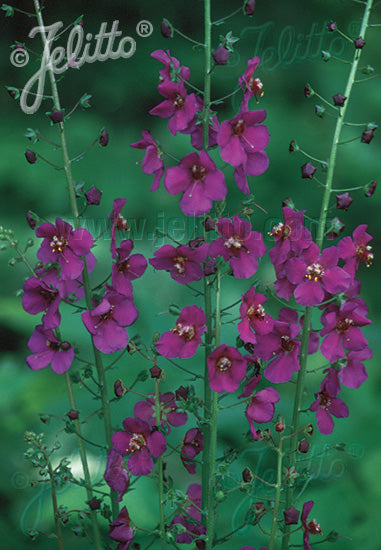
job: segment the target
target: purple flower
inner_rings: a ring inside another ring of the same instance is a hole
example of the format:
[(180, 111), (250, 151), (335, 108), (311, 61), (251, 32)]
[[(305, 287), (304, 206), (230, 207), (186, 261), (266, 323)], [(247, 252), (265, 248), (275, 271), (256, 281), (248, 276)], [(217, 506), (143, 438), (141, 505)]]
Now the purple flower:
[(343, 238), (338, 244), (337, 246), (339, 257), (343, 259), (345, 263), (344, 268), (346, 272), (350, 274), (353, 279), (361, 261), (365, 263), (367, 267), (371, 266), (374, 256), (372, 252), (371, 253), (372, 247), (367, 244), (373, 237), (366, 233), (367, 225), (360, 225), (353, 232), (352, 238), (348, 236)]
[(196, 473), (196, 464), (193, 458), (202, 452), (203, 448), (203, 435), (201, 431), (197, 428), (192, 428), (186, 432), (182, 443), (181, 456), (181, 460), (184, 466), (187, 470), (192, 475)]
[[(255, 0), (245, 0), (244, 8), (244, 14), (250, 16), (254, 14), (255, 10)], [(262, 548), (261, 550), (263, 550)]]
[(164, 81), (159, 87), (159, 93), (166, 98), (163, 102), (150, 110), (149, 114), (158, 116), (162, 118), (170, 118), (168, 125), (170, 132), (174, 135), (186, 129), (198, 110), (198, 106), (195, 95), (192, 93), (188, 95), (183, 83), (168, 81)]
[(302, 512), (301, 517), (301, 521), (303, 529), (303, 544), (304, 550), (311, 550), (310, 546), (309, 541), (310, 534), (321, 534), (321, 530), (320, 526), (315, 519), (308, 522), (308, 516), (314, 504), (314, 501), (308, 501), (303, 504)]
[(192, 305), (183, 308), (176, 322), (176, 327), (170, 331), (164, 333), (156, 343), (157, 351), (163, 356), (169, 358), (188, 358), (193, 356), (202, 342), (201, 336), (206, 330), (206, 319), (204, 311), (199, 307)]
[(112, 265), (112, 287), (118, 292), (125, 295), (130, 296), (132, 292), (132, 287), (131, 280), (137, 279), (143, 275), (147, 267), (147, 262), (142, 254), (135, 254), (131, 255), (134, 245), (132, 239), (127, 239), (122, 242), (116, 250), (119, 256), (119, 260)]
[(92, 186), (85, 194), (87, 205), (99, 205), (101, 200), (102, 192), (94, 186)]
[(280, 321), (275, 320), (272, 332), (264, 335), (257, 335), (257, 342), (254, 347), (255, 353), (258, 357), (266, 361), (270, 361), (266, 367), (264, 375), (269, 381), (275, 383), (288, 382), (291, 378), (294, 371), (300, 370), (298, 358), (300, 347), (300, 342), (295, 339), (301, 329), (292, 316), (296, 313), (286, 307), (279, 312)]
[(126, 296), (110, 290), (105, 296), (101, 303), (92, 310), (86, 310), (82, 315), (82, 320), (88, 331), (92, 334), (95, 347), (103, 353), (112, 353), (116, 351), (124, 349), (128, 343), (128, 334), (124, 327), (128, 326), (134, 323), (138, 316), (138, 313), (131, 296)]
[(23, 287), (22, 306), (27, 313), (34, 315), (44, 311), (42, 322), (45, 329), (52, 329), (60, 326), (61, 316), (58, 310), (61, 298), (57, 288), (52, 288), (42, 280), (35, 277), (33, 277), (26, 280)]
[[(175, 401), (175, 395), (170, 392), (159, 395), (161, 422), (162, 427), (166, 422), (172, 426), (176, 427), (184, 425), (187, 421), (187, 413), (178, 411), (178, 407)], [(136, 417), (140, 418), (151, 425), (152, 427), (157, 425), (156, 410), (155, 399), (150, 397), (143, 401), (139, 401), (135, 404), (133, 412)]]
[(129, 455), (127, 464), (130, 471), (134, 476), (147, 475), (153, 470), (153, 462), (152, 457), (157, 458), (163, 455), (166, 449), (166, 441), (164, 435), (159, 431), (153, 431), (148, 423), (139, 418), (128, 417), (123, 422), (124, 430), (115, 432), (112, 437), (112, 443), (114, 448), (124, 456)]
[(361, 139), (361, 143), (369, 144), (372, 140), (374, 138), (374, 134), (375, 128), (371, 128), (366, 130), (362, 133)]
[(348, 98), (346, 97), (340, 93), (338, 93), (333, 96), (332, 97), (333, 101), (335, 106), (339, 106), (340, 107), (344, 106), (345, 100)]
[[(203, 149), (203, 125), (199, 123), (202, 121), (204, 103), (201, 97), (196, 96), (196, 100), (198, 105), (198, 110), (192, 121), (188, 124), (187, 128), (181, 131), (182, 134), (191, 134), (191, 146), (198, 150)], [(209, 113), (208, 149), (217, 145), (217, 137), (220, 127), (217, 116), (210, 110)]]
[(190, 485), (186, 493), (192, 504), (184, 507), (186, 513), (179, 514), (175, 516), (170, 525), (174, 525), (178, 524), (182, 525), (186, 528), (186, 532), (179, 532), (176, 537), (176, 542), (180, 544), (191, 544), (198, 536), (206, 534), (206, 529), (201, 523), (202, 519), (200, 510), (202, 503), (201, 504), (202, 496), (202, 489), (201, 485), (196, 483)]
[(295, 508), (291, 506), (286, 510), (284, 510), (283, 515), (284, 513), (285, 524), (288, 525), (297, 524), (299, 519), (300, 512)]
[(188, 245), (182, 245), (175, 247), (171, 245), (164, 245), (154, 253), (155, 257), (150, 259), (149, 262), (155, 269), (169, 271), (172, 278), (177, 282), (181, 284), (187, 284), (193, 281), (202, 279), (204, 275), (201, 263), (204, 262), (208, 253), (208, 246), (206, 243), (195, 249), (191, 249)]
[(120, 213), (122, 209), (126, 203), (126, 199), (121, 198), (119, 199), (115, 199), (113, 203), (113, 208), (111, 213), (107, 216), (111, 218), (112, 224), (110, 232), (111, 236), (111, 244), (110, 249), (113, 259), (117, 258), (116, 241), (116, 230), (123, 231), (128, 231), (128, 225), (125, 219)]
[(217, 138), (217, 142), (221, 149), (221, 159), (235, 167), (234, 174), (237, 185), (242, 192), (249, 194), (250, 192), (247, 182), (246, 175), (255, 176), (262, 174), (267, 170), (269, 162), (264, 149), (268, 144), (270, 136), (266, 126), (260, 124), (266, 117), (266, 111), (249, 111), (240, 113), (230, 121), (224, 121), (221, 125)]
[(156, 50), (151, 53), (151, 57), (159, 61), (164, 64), (164, 68), (159, 71), (161, 82), (181, 81), (183, 80), (188, 81), (190, 77), (190, 68), (180, 65), (180, 62), (176, 58), (171, 56), (169, 50), (166, 51), (162, 50)]
[(52, 369), (55, 373), (60, 374), (64, 373), (69, 369), (74, 358), (74, 350), (68, 342), (59, 342), (51, 329), (44, 329), (43, 325), (38, 325), (35, 329), (28, 342), (28, 346), (32, 353), (32, 355), (27, 356), (26, 361), (29, 367), (33, 370), (39, 370), (46, 367), (51, 364)]
[(366, 370), (363, 364), (363, 361), (372, 358), (372, 351), (368, 348), (364, 348), (363, 350), (357, 351), (349, 351), (345, 359), (340, 361), (339, 364), (340, 369), (338, 373), (339, 378), (342, 384), (347, 387), (356, 389), (359, 388), (368, 377)]
[(312, 179), (314, 174), (315, 173), (317, 168), (309, 162), (308, 162), (302, 166), (301, 169), (301, 177), (305, 179)]
[(142, 172), (148, 175), (154, 174), (154, 179), (150, 190), (153, 192), (159, 188), (161, 178), (164, 172), (164, 163), (162, 159), (162, 153), (158, 145), (148, 130), (144, 130), (142, 133), (143, 140), (131, 144), (130, 146), (139, 149), (145, 149), (146, 151), (142, 164)]
[(124, 460), (122, 456), (119, 452), (112, 448), (108, 451), (106, 470), (104, 474), (104, 478), (106, 482), (112, 490), (119, 493), (118, 500), (117, 498), (116, 503), (121, 501), (128, 488), (130, 483), (130, 479), (129, 475), (127, 471), (123, 466)]
[(366, 326), (372, 322), (366, 318), (367, 310), (364, 300), (359, 299), (349, 299), (340, 306), (332, 304), (327, 307), (323, 313), (321, 319), (323, 327), (321, 331), (321, 336), (325, 337), (321, 344), (321, 352), (328, 361), (333, 362), (345, 357), (344, 349), (352, 351), (359, 351), (365, 349), (368, 344), (359, 327)]
[(57, 262), (61, 268), (61, 279), (64, 280), (78, 278), (82, 272), (84, 263), (80, 256), (86, 256), (93, 245), (93, 238), (87, 230), (81, 228), (74, 230), (72, 226), (61, 219), (57, 217), (55, 226), (50, 223), (43, 224), (36, 229), (36, 236), (44, 239), (37, 253), (37, 257), (44, 262)]
[(213, 257), (222, 256), (225, 261), (229, 261), (229, 264), (233, 271), (234, 278), (248, 278), (255, 274), (258, 267), (258, 258), (263, 256), (266, 252), (266, 248), (263, 242), (263, 238), (261, 233), (255, 231), (251, 231), (251, 224), (247, 221), (242, 219), (237, 216), (233, 216), (233, 221), (227, 218), (219, 218), (217, 225), (217, 230), (221, 237), (216, 239), (210, 244), (209, 251), (209, 255)]
[(240, 109), (243, 113), (248, 111), (248, 102), (253, 96), (257, 97), (263, 95), (262, 88), (263, 90), (263, 85), (260, 79), (253, 77), (254, 72), (260, 62), (260, 58), (256, 56), (249, 60), (246, 71), (238, 80), (239, 84), (244, 92), (243, 98)]
[(292, 258), (286, 262), (286, 273), (287, 277), (291, 283), (297, 285), (294, 292), (295, 299), (300, 304), (306, 306), (315, 306), (322, 302), (325, 296), (325, 291), (331, 294), (335, 294), (346, 290), (350, 285), (350, 278), (346, 272), (341, 268), (337, 266), (338, 258), (338, 252), (337, 248), (333, 246), (322, 251), (321, 256), (319, 248), (315, 243), (311, 243), (308, 249), (302, 252), (299, 258)]
[(113, 540), (116, 540), (119, 544), (116, 550), (126, 550), (130, 545), (132, 541), (134, 536), (134, 532), (130, 525), (130, 518), (128, 513), (126, 507), (123, 507), (119, 513), (116, 519), (110, 524), (109, 535)]
[(309, 247), (312, 241), (311, 232), (303, 225), (304, 211), (296, 212), (288, 207), (282, 207), (282, 213), (284, 222), (278, 224), (273, 227), (271, 234), (274, 238), (275, 242), (275, 246), (269, 251), (270, 259), (274, 266), (283, 263), (291, 256), (288, 255), (297, 256), (303, 250)]
[(256, 343), (256, 337), (254, 333), (261, 334), (266, 334), (272, 331), (273, 327), (273, 319), (267, 314), (265, 312), (263, 305), (266, 301), (266, 297), (264, 295), (255, 292), (255, 287), (251, 287), (242, 297), (242, 303), (240, 307), (240, 316), (242, 320), (238, 324), (238, 331), (242, 340), (246, 342)]
[(266, 423), (271, 421), (274, 415), (275, 409), (274, 403), (278, 402), (280, 398), (279, 393), (273, 388), (269, 387), (259, 391), (254, 395), (252, 396), (245, 413), (247, 419), (249, 423), (251, 434), (254, 440), (259, 439), (253, 423)]
[(224, 392), (233, 392), (237, 390), (240, 382), (243, 380), (246, 374), (246, 362), (238, 350), (225, 344), (221, 344), (208, 356), (207, 361), (209, 381), (210, 388), (215, 392), (221, 393)]
[(221, 201), (226, 197), (227, 190), (223, 173), (217, 169), (214, 163), (206, 151), (201, 151), (199, 154), (195, 152), (187, 155), (181, 160), (178, 166), (169, 167), (166, 172), (164, 179), (164, 185), (168, 192), (172, 195), (183, 193), (180, 203), (181, 210), (188, 216), (199, 216), (209, 211), (212, 207), (212, 200)]
[(318, 429), (321, 434), (329, 434), (333, 432), (334, 422), (331, 415), (332, 415), (338, 418), (348, 417), (349, 413), (347, 405), (339, 398), (336, 397), (340, 390), (340, 387), (338, 383), (332, 382), (332, 378), (328, 376), (321, 382), (320, 390), (317, 395), (317, 399), (310, 405), (310, 410), (316, 413), (317, 425)]

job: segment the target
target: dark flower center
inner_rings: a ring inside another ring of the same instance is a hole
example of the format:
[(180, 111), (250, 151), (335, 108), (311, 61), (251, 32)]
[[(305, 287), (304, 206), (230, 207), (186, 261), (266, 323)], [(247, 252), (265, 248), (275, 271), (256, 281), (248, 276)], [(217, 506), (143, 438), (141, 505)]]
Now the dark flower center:
[(182, 325), (181, 323), (177, 323), (175, 328), (172, 331), (182, 337), (187, 341), (188, 341), (192, 340), (195, 336), (195, 332), (194, 327), (193, 325)]
[(231, 367), (232, 364), (229, 358), (225, 356), (221, 357), (220, 357), (217, 362), (216, 367), (220, 372), (224, 372), (228, 371)]
[(67, 240), (65, 237), (54, 235), (50, 243), (50, 247), (51, 247), (53, 253), (62, 253), (65, 249), (67, 245)]
[(118, 214), (118, 215), (115, 222), (115, 227), (120, 231), (125, 231), (129, 230), (129, 227), (126, 219), (120, 214)]
[(314, 518), (312, 521), (308, 523), (307, 528), (308, 532), (311, 534), (321, 534), (322, 532), (320, 526)]
[(201, 181), (204, 179), (206, 172), (205, 167), (200, 165), (196, 165), (196, 164), (190, 168), (192, 179), (195, 181)]
[(280, 223), (273, 227), (273, 228), (270, 234), (272, 236), (274, 236), (282, 238), (288, 238), (291, 234), (291, 227), (282, 223)]
[(316, 282), (324, 275), (324, 269), (322, 265), (317, 263), (313, 263), (307, 267), (306, 273), (305, 277)]
[(141, 448), (146, 446), (146, 441), (143, 435), (138, 433), (133, 433), (129, 443), (129, 448), (128, 446), (127, 452), (131, 452), (132, 453), (136, 451), (139, 451)]
[(48, 339), (47, 338), (46, 345), (47, 347), (51, 349), (51, 350), (56, 352), (57, 351), (60, 349), (60, 344), (57, 342), (52, 341)]
[(242, 239), (238, 236), (236, 235), (234, 235), (230, 237), (224, 242), (224, 246), (229, 249), (233, 248), (234, 249), (238, 250), (242, 248), (243, 244), (243, 243)]
[(250, 78), (248, 84), (252, 91), (253, 91), (254, 95), (260, 95), (261, 98), (263, 95), (263, 90), (262, 92), (263, 86), (263, 84), (259, 78)]
[(238, 137), (242, 136), (245, 131), (246, 125), (245, 126), (245, 122), (243, 119), (239, 119), (232, 127), (233, 134), (238, 136)]
[(200, 446), (199, 441), (197, 437), (195, 437), (190, 443), (191, 446), (196, 449), (200, 448)]
[(294, 350), (295, 346), (295, 342), (288, 336), (285, 335), (281, 337), (281, 347), (283, 351), (287, 352), (291, 352)]
[(326, 409), (331, 405), (331, 398), (327, 392), (325, 391), (323, 391), (319, 393), (319, 402), (320, 406)]
[(356, 253), (360, 260), (361, 260), (365, 263), (367, 267), (370, 267), (374, 258), (374, 254), (371, 252), (372, 248), (371, 246), (361, 245), (357, 247)]
[(188, 259), (182, 256), (176, 256), (174, 259), (174, 266), (177, 271), (180, 275), (184, 276), (185, 270), (185, 265)]
[(338, 332), (343, 333), (345, 332), (354, 325), (354, 321), (352, 319), (348, 318), (346, 318), (339, 320), (339, 322), (337, 324), (336, 329)]
[(113, 315), (114, 306), (112, 305), (109, 310), (109, 311), (101, 315), (100, 316), (99, 318), (100, 320), (98, 324), (95, 328), (98, 328), (102, 323), (112, 319)]
[(40, 292), (39, 293), (42, 298), (49, 304), (53, 302), (58, 292), (54, 290), (44, 289), (46, 288), (40, 288)]
[(254, 319), (263, 320), (265, 317), (265, 312), (263, 307), (260, 303), (256, 306), (250, 306), (248, 310), (247, 311), (247, 315), (250, 319)]
[(126, 260), (119, 262), (118, 261), (117, 268), (119, 272), (123, 272), (128, 270), (130, 266), (129, 261), (127, 258)]
[(176, 109), (180, 109), (183, 108), (184, 104), (184, 100), (179, 93), (174, 96), (173, 103), (173, 104)]

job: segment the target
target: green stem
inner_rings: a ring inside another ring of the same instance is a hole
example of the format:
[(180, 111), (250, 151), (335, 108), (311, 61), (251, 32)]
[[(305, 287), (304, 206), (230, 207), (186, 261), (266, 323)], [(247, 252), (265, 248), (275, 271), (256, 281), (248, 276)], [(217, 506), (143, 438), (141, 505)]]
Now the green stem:
[(54, 516), (55, 527), (59, 545), (60, 550), (65, 550), (65, 548), (61, 526), (59, 518), (57, 499), (56, 489), (54, 479), (54, 473), (49, 459), (44, 452), (44, 454), (49, 473), (50, 482), (51, 486), (52, 504), (53, 508)]
[[(95, 363), (98, 375), (102, 400), (103, 416), (106, 441), (109, 450), (112, 446), (112, 433), (110, 403), (108, 395), (106, 379), (100, 352), (96, 348), (91, 337)], [(74, 226), (77, 230), (80, 226), (80, 221), (77, 201), (71, 167), (71, 163), (68, 151), (64, 122), (58, 124), (60, 132), (61, 145), (68, 192), (72, 214), (74, 219)], [(87, 267), (85, 258), (83, 258), (84, 264), (83, 277), (86, 305), (88, 309), (93, 309), (93, 305), (91, 289)], [(54, 106), (56, 110), (62, 110), (61, 108), (57, 85), (51, 65), (48, 65), (48, 72), (51, 85)], [(39, 26), (43, 29), (44, 25), (39, 0), (33, 0)], [(117, 496), (115, 492), (111, 490), (110, 494), (112, 506), (113, 517), (115, 518), (118, 514), (118, 505), (116, 501)], [(44, 32), (40, 32), (46, 54), (50, 56), (50, 50), (48, 41)]]
[[(165, 550), (165, 521), (164, 500), (163, 461), (162, 457), (158, 457), (158, 478), (159, 500), (160, 527), (160, 540), (161, 550)], [(159, 429), (161, 425), (160, 398), (159, 389), (159, 380), (155, 378), (155, 404), (156, 424)]]
[[(328, 169), (322, 202), (316, 243), (321, 250), (324, 237), (327, 217), (329, 208), (329, 201), (331, 193), (338, 147), (339, 145), (341, 132), (344, 124), (345, 113), (349, 103), (350, 97), (361, 55), (362, 49), (356, 49), (354, 55), (344, 94), (347, 98), (342, 108), (340, 109), (332, 142), (330, 154), (328, 162)], [(304, 382), (307, 367), (308, 345), (313, 307), (306, 307), (303, 330), (300, 359), (300, 370), (298, 374), (293, 413), (292, 424), (292, 431), (297, 432), (299, 425), (299, 417), (303, 398)], [(372, 8), (373, 0), (367, 0), (359, 36), (365, 37), (370, 14)], [(294, 490), (291, 484), (288, 488), (286, 496), (286, 508), (292, 505)], [(289, 547), (289, 526), (286, 526), (285, 533), (282, 542), (282, 550), (287, 550)], [(292, 451), (296, 449), (298, 437), (296, 433), (290, 440), (290, 450)], [(295, 467), (297, 458), (297, 453), (291, 453), (291, 467)]]
[[(81, 433), (81, 426), (79, 420), (73, 420), (77, 436), (77, 441), (82, 465), (86, 492), (88, 501), (92, 500), (93, 496), (91, 483), (91, 479), (88, 466), (87, 457)], [(96, 550), (102, 550), (102, 543), (97, 518), (97, 514), (91, 510), (90, 514), (93, 531), (94, 542)], [(72, 410), (76, 410), (76, 405), (69, 373), (67, 371), (65, 375), (70, 404)]]
[(279, 444), (277, 450), (277, 473), (276, 490), (272, 521), (271, 530), (269, 545), (269, 550), (274, 550), (275, 545), (276, 533), (278, 521), (278, 514), (279, 510), (282, 487), (282, 467), (283, 459), (282, 442), (283, 438), (281, 432), (279, 435)]

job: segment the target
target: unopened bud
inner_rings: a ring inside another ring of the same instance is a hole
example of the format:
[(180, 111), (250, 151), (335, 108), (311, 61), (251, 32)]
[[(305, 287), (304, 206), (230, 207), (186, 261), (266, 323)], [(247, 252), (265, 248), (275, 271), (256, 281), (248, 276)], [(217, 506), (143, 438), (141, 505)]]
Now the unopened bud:
[(120, 398), (121, 397), (126, 393), (127, 389), (123, 383), (120, 379), (117, 379), (114, 384), (114, 392), (115, 396)]
[(99, 142), (102, 147), (106, 147), (108, 144), (109, 140), (109, 136), (108, 132), (104, 129), (103, 129), (100, 137)]
[(172, 25), (168, 20), (164, 18), (161, 24), (160, 31), (161, 29), (161, 33), (164, 38), (173, 38), (174, 34), (174, 30)]
[(35, 163), (37, 159), (36, 155), (33, 151), (29, 150), (26, 150), (25, 153), (25, 157), (27, 161), (31, 164), (33, 164)]
[(155, 365), (150, 369), (149, 369), (151, 374), (151, 378), (154, 379), (160, 379), (163, 371), (156, 365)]
[(298, 445), (298, 449), (300, 453), (307, 453), (310, 445), (306, 439), (302, 439), (299, 443)]
[(74, 410), (70, 410), (67, 414), (67, 415), (70, 420), (74, 420), (78, 419), (79, 415), (78, 411)]
[(243, 471), (242, 473), (242, 477), (244, 482), (249, 483), (252, 481), (253, 477), (253, 475), (250, 469), (246, 467)]

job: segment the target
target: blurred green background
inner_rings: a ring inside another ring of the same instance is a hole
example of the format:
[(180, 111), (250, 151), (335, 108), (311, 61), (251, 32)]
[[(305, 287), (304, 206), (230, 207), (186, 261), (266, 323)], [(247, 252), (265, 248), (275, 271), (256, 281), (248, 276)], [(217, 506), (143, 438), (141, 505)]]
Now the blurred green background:
[[(111, 137), (107, 149), (96, 146), (79, 162), (72, 164), (75, 180), (104, 190), (101, 206), (87, 209), (87, 228), (99, 232), (104, 226), (114, 198), (125, 197), (128, 201), (125, 209), (136, 251), (153, 256), (153, 230), (158, 226), (183, 243), (192, 237), (193, 223), (183, 219), (177, 200), (162, 189), (151, 195), (151, 177), (143, 175), (137, 163), (143, 155), (128, 145), (140, 139), (140, 132), (148, 127), (164, 148), (179, 158), (190, 151), (188, 136), (170, 136), (166, 121), (148, 115), (148, 110), (161, 101), (156, 89), (161, 64), (150, 57), (151, 50), (167, 49), (191, 69), (191, 83), (203, 87), (203, 52), (179, 37), (166, 41), (159, 32), (162, 16), (193, 38), (202, 41), (203, 2), (128, 0), (90, 2), (69, 0), (65, 3), (48, 1), (44, 10), (45, 24), (61, 21), (67, 26), (83, 13), (85, 32), (97, 33), (101, 23), (119, 20), (119, 29), (136, 39), (136, 52), (131, 59), (89, 64), (66, 73), (59, 84), (62, 104), (68, 112), (85, 92), (92, 94), (92, 109), (76, 111), (66, 124), (72, 158), (87, 148), (105, 126)], [(258, 1), (253, 19), (239, 14), (214, 30), (214, 47), (218, 47), (218, 36), (232, 30), (240, 39), (228, 66), (214, 69), (212, 91), (213, 99), (229, 94), (236, 86), (236, 79), (245, 70), (248, 59), (258, 54), (263, 60), (256, 73), (265, 85), (259, 108), (266, 108), (271, 140), (267, 150), (271, 165), (265, 174), (249, 181), (258, 206), (252, 218), (254, 229), (267, 233), (280, 214), (281, 201), (288, 196), (313, 219), (319, 216), (321, 190), (312, 181), (300, 179), (300, 168), (306, 158), (287, 152), (292, 138), (316, 158), (327, 159), (335, 120), (328, 113), (322, 120), (314, 115), (315, 98), (305, 99), (303, 89), (306, 81), (329, 101), (333, 94), (344, 91), (348, 65), (332, 58), (327, 64), (319, 58), (322, 48), (348, 61), (354, 47), (339, 35), (325, 32), (327, 21), (334, 20), (343, 31), (356, 39), (362, 14), (362, 5), (348, 0), (299, 2)], [(39, 419), (40, 412), (63, 416), (70, 409), (63, 379), (49, 369), (31, 373), (25, 363), (28, 339), (37, 321), (23, 312), (18, 293), (27, 274), (24, 266), (8, 267), (9, 251), (1, 253), (0, 364), (0, 396), (1, 418), (0, 535), (3, 548), (55, 548), (56, 542), (42, 537), (33, 543), (25, 533), (29, 529), (53, 532), (48, 491), (43, 485), (29, 488), (37, 474), (23, 457), (25, 429), (46, 432), (49, 444), (64, 427), (58, 418), (43, 426)], [(336, 543), (337, 550), (379, 550), (380, 470), (381, 465), (379, 401), (381, 387), (379, 333), (380, 309), (378, 242), (374, 242), (375, 262), (370, 269), (361, 268), (362, 292), (374, 323), (364, 331), (375, 354), (367, 364), (370, 379), (358, 390), (344, 389), (342, 395), (350, 410), (350, 418), (337, 421), (333, 435), (322, 438), (317, 433), (312, 437), (313, 454), (320, 454), (315, 460), (300, 464), (311, 473), (311, 480), (298, 504), (312, 498), (315, 502), (313, 513), (326, 535), (335, 528), (342, 536)], [(36, 128), (52, 141), (58, 140), (57, 128), (51, 127), (45, 113), (53, 108), (47, 99), (35, 115), (25, 115), (3, 86), (22, 87), (40, 65), (34, 55), (26, 68), (15, 68), (8, 59), (15, 41), (25, 42), (33, 51), (41, 52), (40, 40), (26, 38), (35, 21), (17, 12), (13, 18), (0, 16), (1, 129), (0, 180), (1, 191), (0, 224), (13, 229), (22, 246), (33, 235), (24, 218), (29, 209), (52, 221), (57, 215), (70, 219), (64, 176), (40, 160), (32, 166), (25, 161), (24, 150), (30, 147), (54, 163), (61, 164), (60, 152), (42, 141), (32, 146), (24, 136), (27, 128)], [(171, 329), (174, 319), (167, 312), (171, 302), (183, 307), (199, 301), (164, 273), (150, 270), (134, 284), (136, 303), (141, 315), (129, 335), (139, 334), (148, 345), (154, 332)], [(334, 185), (338, 188), (358, 186), (380, 177), (380, 137), (378, 132), (370, 145), (354, 141), (340, 148)], [(240, 457), (233, 467), (237, 480), (245, 465), (271, 480), (274, 457), (255, 446), (243, 443), (247, 426), (240, 406), (220, 416), (221, 447), (240, 449)], [(350, 234), (358, 223), (367, 223), (373, 236), (380, 235), (380, 191), (366, 199), (361, 191), (353, 194), (355, 200), (348, 212), (330, 210), (331, 217), (338, 215), (346, 225), (345, 234)], [(378, 122), (381, 117), (381, 91), (379, 78), (355, 86), (347, 117), (354, 122)], [(149, 529), (155, 526), (157, 510), (153, 479), (145, 479), (124, 499), (134, 522)], [(240, 525), (251, 499), (237, 492), (220, 507), (218, 534), (222, 535)], [(136, 355), (124, 358), (109, 375), (110, 389), (118, 377), (128, 386), (148, 364)], [(91, 358), (87, 336), (82, 337), (80, 317), (66, 310), (63, 322), (65, 338), (81, 346), (81, 357)], [(377, 27), (369, 29), (361, 63), (380, 71), (380, 32)], [(102, 238), (95, 249), (100, 263), (91, 280), (97, 285), (110, 270), (109, 240)], [(75, 438), (67, 433), (58, 434), (62, 447), (56, 457), (69, 456), (75, 474), (81, 476)], [(267, 543), (257, 528), (245, 529), (223, 548), (238, 548), (247, 543), (259, 548)], [(199, 479), (188, 475), (173, 454), (168, 461), (167, 471), (182, 490)], [(231, 304), (255, 281), (224, 281), (223, 306)], [(113, 407), (113, 424), (118, 430), (124, 417), (131, 415), (135, 399), (127, 395)], [(83, 506), (84, 491), (78, 487), (61, 489), (60, 503), (74, 509)], [(191, 383), (186, 375), (163, 362), (166, 390)], [(82, 419), (91, 414), (99, 405), (79, 384), (75, 388)], [(100, 481), (105, 465), (104, 453), (89, 448), (92, 476)], [(228, 169), (229, 213), (237, 212), (244, 197), (237, 189)], [(213, 19), (218, 20), (240, 6), (240, 1), (213, 2)], [(240, 104), (237, 96), (218, 106), (219, 119), (231, 118)], [(83, 426), (86, 437), (102, 443), (102, 424), (97, 420)], [(66, 528), (68, 549), (90, 548), (88, 539), (77, 538)], [(277, 410), (290, 417), (291, 391), (281, 387), (282, 399)], [(275, 279), (268, 258), (262, 261), (258, 276), (266, 283)], [(153, 33), (144, 39), (136, 35), (136, 25), (143, 19), (153, 24)], [(306, 408), (320, 382), (320, 374), (308, 376)], [(222, 340), (234, 346), (237, 329), (226, 324)], [(349, 454), (332, 450), (324, 454), (324, 447), (345, 441)], [(172, 431), (175, 445), (195, 422), (190, 418), (187, 427)], [(185, 365), (202, 372), (202, 352)], [(344, 140), (361, 134), (361, 129), (345, 128)], [(12, 5), (31, 12), (31, 0)], [(311, 359), (311, 368), (322, 365), (319, 353)], [(372, 22), (379, 22), (381, 7), (377, 7)], [(137, 387), (139, 391), (150, 391), (149, 383)], [(31, 262), (38, 247), (28, 252)], [(295, 544), (301, 544), (300, 532), (295, 538)], [(276, 314), (276, 302), (269, 309)], [(324, 181), (321, 168), (317, 176)]]

